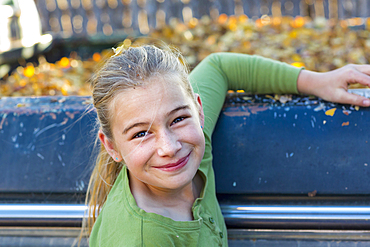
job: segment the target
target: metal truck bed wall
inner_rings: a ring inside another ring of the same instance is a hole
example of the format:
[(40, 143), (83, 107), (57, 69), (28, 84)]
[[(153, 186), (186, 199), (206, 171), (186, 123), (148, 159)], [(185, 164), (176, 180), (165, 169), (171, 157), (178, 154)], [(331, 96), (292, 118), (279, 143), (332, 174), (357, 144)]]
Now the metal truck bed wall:
[[(217, 195), (229, 230), (230, 246), (252, 246), (254, 239), (275, 245), (277, 236), (294, 241), (313, 241), (311, 247), (318, 239), (324, 243), (345, 238), (349, 241), (362, 240), (365, 244), (369, 239), (370, 219), (369, 194), (370, 182), (369, 178), (370, 160), (369, 152), (370, 118), (369, 109), (331, 103), (308, 97), (296, 96), (286, 103), (282, 103), (271, 95), (247, 95), (236, 93), (228, 95), (213, 136), (213, 148)], [(38, 236), (45, 234), (56, 241), (63, 236), (73, 240), (86, 208), (83, 204), (89, 177), (96, 153), (93, 152), (96, 133), (96, 113), (92, 107), (90, 97), (44, 97), (0, 98), (0, 168), (0, 236), (0, 240), (17, 243), (28, 238), (29, 228), (37, 227)]]
[[(256, 96), (250, 99), (242, 94), (234, 94), (227, 99), (213, 135), (214, 166), (217, 180), (217, 192), (221, 194), (278, 195), (307, 195), (314, 190), (316, 195), (368, 195), (370, 186), (370, 158), (369, 153), (370, 139), (369, 108), (356, 109), (347, 105), (338, 105), (304, 97), (298, 97), (284, 104), (266, 97)], [(89, 174), (94, 158), (92, 151), (96, 135), (96, 114), (90, 103), (90, 97), (27, 97), (25, 98), (0, 98), (0, 126), (1, 154), (0, 163), (3, 169), (0, 175), (0, 189), (4, 193), (85, 193), (88, 182)], [(332, 117), (325, 112), (330, 109), (333, 113)]]
[(226, 103), (213, 138), (214, 144), (214, 163), (216, 174), (218, 193), (233, 194), (247, 193), (254, 194), (307, 195), (315, 190), (317, 195), (369, 195), (370, 157), (369, 153), (370, 141), (369, 109), (357, 109), (350, 106), (340, 105), (309, 99), (309, 97), (298, 97), (284, 104), (273, 102), (268, 98), (255, 98), (254, 102), (235, 96)]

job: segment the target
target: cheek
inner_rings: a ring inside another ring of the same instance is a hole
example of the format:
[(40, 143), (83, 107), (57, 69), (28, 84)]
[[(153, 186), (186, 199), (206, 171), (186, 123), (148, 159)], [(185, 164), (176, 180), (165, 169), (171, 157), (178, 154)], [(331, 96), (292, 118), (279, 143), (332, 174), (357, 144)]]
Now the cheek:
[(201, 129), (196, 127), (191, 127), (193, 128), (190, 128), (186, 131), (184, 131), (184, 138), (189, 142), (195, 145), (199, 146), (204, 147), (205, 143), (204, 135)]
[(150, 158), (150, 149), (151, 145), (143, 144), (136, 144), (131, 146), (123, 148), (122, 150), (122, 154), (124, 158), (125, 163), (129, 169), (137, 169), (137, 168), (145, 166), (145, 165)]

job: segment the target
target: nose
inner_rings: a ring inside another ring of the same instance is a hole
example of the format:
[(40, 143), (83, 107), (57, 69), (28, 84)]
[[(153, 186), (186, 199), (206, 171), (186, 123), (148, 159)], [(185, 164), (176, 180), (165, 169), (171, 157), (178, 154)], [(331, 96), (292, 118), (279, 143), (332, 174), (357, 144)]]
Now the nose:
[(159, 136), (157, 142), (158, 147), (157, 150), (159, 156), (166, 157), (166, 156), (171, 157), (175, 156), (177, 152), (181, 149), (182, 146), (177, 135), (169, 130), (164, 130)]

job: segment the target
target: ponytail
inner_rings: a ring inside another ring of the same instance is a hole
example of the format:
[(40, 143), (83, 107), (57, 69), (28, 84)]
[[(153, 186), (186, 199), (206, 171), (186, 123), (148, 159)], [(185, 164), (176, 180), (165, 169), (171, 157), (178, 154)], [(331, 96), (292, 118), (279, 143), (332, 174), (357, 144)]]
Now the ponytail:
[(123, 165), (121, 162), (115, 162), (105, 149), (104, 145), (101, 145), (99, 154), (98, 155), (95, 166), (92, 172), (88, 187), (86, 196), (85, 203), (88, 207), (88, 214), (84, 218), (82, 223), (82, 227), (79, 239), (79, 244), (83, 237), (90, 235), (92, 228), (101, 209), (104, 204), (111, 189), (119, 174), (122, 169)]

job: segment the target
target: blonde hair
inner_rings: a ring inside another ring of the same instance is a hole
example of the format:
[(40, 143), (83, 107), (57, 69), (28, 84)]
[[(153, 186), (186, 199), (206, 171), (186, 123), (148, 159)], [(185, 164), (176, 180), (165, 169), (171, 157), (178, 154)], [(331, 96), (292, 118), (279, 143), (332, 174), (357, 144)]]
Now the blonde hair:
[[(140, 86), (141, 82), (149, 83), (152, 78), (159, 76), (176, 76), (181, 79), (182, 85), (191, 98), (195, 99), (194, 94), (188, 79), (188, 68), (183, 57), (177, 50), (167, 48), (161, 49), (151, 45), (146, 45), (139, 47), (131, 47), (127, 50), (117, 49), (116, 54), (107, 60), (105, 64), (95, 75), (92, 79), (93, 95), (93, 103), (97, 112), (99, 128), (108, 139), (114, 143), (111, 127), (112, 117), (114, 113), (112, 107), (116, 95), (128, 89)], [(86, 201), (88, 205), (88, 217), (85, 218), (81, 235), (89, 235), (96, 220), (96, 216), (100, 211), (106, 200), (109, 192), (123, 166), (123, 162), (115, 162), (105, 149), (102, 144), (90, 180), (87, 192)]]

